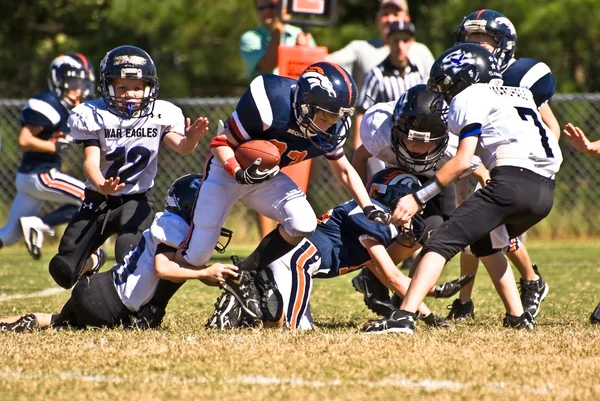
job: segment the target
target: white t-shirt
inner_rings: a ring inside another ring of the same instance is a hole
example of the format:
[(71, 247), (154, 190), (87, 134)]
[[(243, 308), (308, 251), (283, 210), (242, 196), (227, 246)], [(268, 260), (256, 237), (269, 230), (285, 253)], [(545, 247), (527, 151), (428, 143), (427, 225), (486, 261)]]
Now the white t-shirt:
[[(158, 154), (160, 143), (164, 135), (171, 131), (183, 134), (185, 128), (184, 117), (180, 108), (169, 102), (156, 100), (152, 115), (140, 118), (123, 118), (111, 113), (103, 100), (99, 99), (81, 104), (73, 109), (68, 121), (74, 141), (98, 141), (101, 152), (100, 167), (102, 174), (106, 177), (117, 175), (128, 185), (113, 195), (133, 194), (144, 192), (153, 187), (158, 165)], [(86, 187), (95, 190), (92, 184), (87, 182)]]
[(526, 168), (545, 177), (552, 177), (558, 172), (563, 159), (556, 137), (543, 122), (531, 93), (528, 89), (515, 87), (493, 86), (486, 84), (474, 84), (461, 92), (452, 99), (448, 115), (448, 129), (461, 139), (473, 135), (479, 135), (479, 140), (475, 154), (480, 157), (485, 167), (489, 170), (497, 166), (508, 165)]
[[(360, 134), (361, 140), (366, 150), (372, 155), (386, 164), (386, 167), (399, 167), (409, 170), (408, 166), (405, 166), (398, 162), (395, 154), (392, 149), (391, 136), (391, 131), (393, 124), (393, 113), (396, 102), (379, 103), (375, 105), (367, 110), (362, 120), (360, 128)], [(458, 144), (458, 138), (450, 134), (448, 143), (443, 156), (437, 163), (435, 167), (425, 172), (409, 172), (430, 178), (434, 176), (436, 171), (440, 169), (445, 163), (456, 155)], [(463, 176), (471, 174), (481, 162), (479, 158), (475, 156), (472, 161), (470, 169)]]

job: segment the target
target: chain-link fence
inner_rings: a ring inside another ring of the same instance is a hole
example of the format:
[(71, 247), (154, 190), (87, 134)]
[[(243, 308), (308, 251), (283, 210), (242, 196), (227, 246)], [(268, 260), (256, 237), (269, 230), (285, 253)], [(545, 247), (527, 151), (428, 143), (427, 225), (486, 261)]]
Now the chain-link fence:
[[(600, 203), (600, 192), (598, 175), (600, 171), (600, 157), (592, 157), (579, 154), (564, 139), (561, 143), (565, 160), (558, 176), (554, 208), (550, 216), (531, 230), (530, 235), (539, 238), (600, 237), (600, 219), (596, 211)], [(157, 199), (162, 199), (171, 182), (182, 174), (201, 171), (208, 151), (209, 137), (213, 135), (219, 119), (225, 120), (234, 108), (238, 99), (232, 98), (210, 98), (206, 99), (177, 99), (171, 100), (183, 109), (185, 115), (193, 119), (200, 116), (208, 117), (211, 122), (211, 133), (199, 145), (197, 151), (185, 158), (165, 147), (161, 150), (158, 173), (154, 192)], [(11, 203), (15, 195), (14, 179), (21, 156), (16, 140), (20, 129), (19, 115), (25, 100), (0, 100), (0, 133), (2, 140), (2, 149), (0, 155), (0, 224), (6, 220)], [(600, 94), (555, 95), (552, 107), (561, 125), (571, 121), (583, 128), (590, 139), (600, 139)], [(348, 195), (332, 175), (324, 158), (318, 158), (313, 162), (308, 194), (308, 198), (318, 215), (347, 199)], [(241, 202), (235, 206), (226, 224), (235, 231), (236, 242), (256, 241), (258, 237), (255, 213)], [(82, 153), (77, 147), (64, 156), (63, 171), (81, 179)], [(44, 211), (51, 211), (54, 205), (46, 205)], [(157, 208), (162, 207), (158, 201)]]

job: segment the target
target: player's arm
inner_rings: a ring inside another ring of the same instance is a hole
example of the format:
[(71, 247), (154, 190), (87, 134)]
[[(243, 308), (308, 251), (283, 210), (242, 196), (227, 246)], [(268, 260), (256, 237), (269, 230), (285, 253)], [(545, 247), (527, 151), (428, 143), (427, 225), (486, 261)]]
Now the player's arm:
[(223, 283), (227, 277), (237, 277), (237, 272), (238, 268), (234, 265), (217, 263), (207, 266), (195, 267), (186, 263), (180, 265), (174, 261), (175, 251), (167, 253), (158, 253), (155, 257), (154, 264), (156, 273), (159, 278), (176, 282), (180, 282), (186, 280), (197, 279), (215, 284)]
[(368, 174), (367, 165), (368, 159), (372, 157), (372, 156), (362, 143), (356, 150), (353, 155), (352, 160), (352, 165), (361, 179), (364, 184), (368, 183), (367, 182), (367, 172)]
[(100, 194), (108, 195), (116, 192), (125, 187), (125, 183), (120, 183), (120, 177), (105, 179), (100, 169), (100, 164), (101, 152), (99, 146), (91, 145), (84, 145), (84, 151), (83, 172), (86, 178), (95, 188)]
[(600, 139), (594, 142), (590, 142), (582, 130), (569, 122), (565, 127), (563, 132), (570, 142), (575, 149), (582, 153), (600, 155)]
[(172, 131), (166, 133), (163, 140), (167, 146), (182, 155), (190, 154), (196, 147), (198, 142), (203, 138), (208, 131), (209, 120), (204, 117), (199, 117), (192, 125), (190, 118), (186, 118), (185, 123), (185, 135)]
[(550, 129), (555, 135), (557, 139), (560, 139), (561, 129), (559, 123), (552, 110), (549, 104), (546, 103), (538, 109), (543, 121)]
[[(406, 224), (428, 201), (439, 194), (449, 185), (457, 179), (470, 168), (471, 164), (479, 138), (477, 135), (468, 136), (468, 134), (460, 140), (456, 155), (446, 163), (442, 167), (436, 174), (434, 178), (425, 183), (420, 189), (413, 194), (405, 196), (399, 200), (397, 205), (392, 215), (391, 223), (398, 225)], [(470, 129), (473, 127), (466, 127)]]
[(353, 134), (353, 149), (357, 149), (362, 145), (362, 141), (360, 135), (360, 127), (363, 119), (364, 113), (362, 112), (357, 112), (354, 117)]
[(36, 126), (25, 124), (21, 129), (18, 139), (18, 144), (22, 151), (29, 151), (49, 153), (57, 153), (57, 145), (50, 141), (37, 138), (44, 128), (43, 126)]

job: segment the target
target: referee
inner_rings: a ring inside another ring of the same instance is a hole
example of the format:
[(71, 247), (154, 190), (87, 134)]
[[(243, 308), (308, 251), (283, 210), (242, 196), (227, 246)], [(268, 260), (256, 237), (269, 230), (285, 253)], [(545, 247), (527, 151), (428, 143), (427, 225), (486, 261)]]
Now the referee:
[(390, 48), (390, 54), (384, 61), (367, 73), (356, 104), (357, 119), (354, 128), (354, 146), (356, 150), (360, 145), (360, 123), (366, 110), (377, 103), (395, 101), (408, 89), (418, 84), (426, 84), (429, 76), (430, 65), (411, 61), (408, 56), (411, 47), (415, 42), (415, 27), (412, 22), (398, 21), (390, 24), (386, 43)]

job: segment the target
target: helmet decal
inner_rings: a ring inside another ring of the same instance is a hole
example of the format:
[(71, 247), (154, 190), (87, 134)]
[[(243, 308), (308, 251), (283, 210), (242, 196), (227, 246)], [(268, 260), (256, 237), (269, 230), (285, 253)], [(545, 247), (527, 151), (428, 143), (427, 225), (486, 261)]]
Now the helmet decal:
[(307, 71), (301, 76), (309, 82), (311, 90), (317, 86), (321, 87), (324, 90), (332, 97), (338, 97), (329, 78), (324, 75), (323, 76), (322, 69), (321, 72), (313, 71)]

